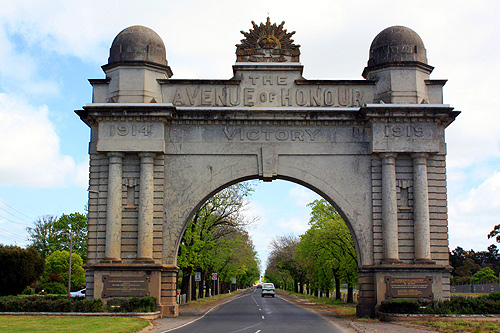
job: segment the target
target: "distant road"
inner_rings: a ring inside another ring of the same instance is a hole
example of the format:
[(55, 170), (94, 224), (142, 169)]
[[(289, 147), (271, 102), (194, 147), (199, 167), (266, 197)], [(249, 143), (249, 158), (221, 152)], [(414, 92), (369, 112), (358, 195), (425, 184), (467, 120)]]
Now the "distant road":
[(185, 326), (171, 331), (176, 333), (189, 332), (200, 332), (207, 333), (211, 332), (224, 333), (228, 332), (257, 333), (266, 333), (275, 332), (280, 333), (303, 332), (345, 332), (329, 321), (318, 315), (288, 302), (282, 299), (277, 296), (273, 298), (269, 297), (261, 297), (259, 289), (255, 289), (246, 291), (235, 299), (216, 308), (208, 313), (203, 317)]

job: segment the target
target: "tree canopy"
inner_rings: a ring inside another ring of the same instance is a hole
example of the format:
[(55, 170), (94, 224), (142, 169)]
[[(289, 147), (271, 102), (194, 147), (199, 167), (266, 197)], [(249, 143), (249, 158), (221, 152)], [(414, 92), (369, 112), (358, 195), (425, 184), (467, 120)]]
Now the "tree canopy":
[(70, 233), (73, 234), (73, 251), (79, 255), (86, 262), (87, 250), (87, 214), (83, 214), (76, 212), (69, 214), (64, 214), (59, 218), (49, 215), (44, 216), (38, 219), (34, 223), (34, 227), (28, 227), (29, 241), (31, 246), (35, 248), (43, 258), (47, 258), (52, 253), (57, 250), (69, 250), (70, 244)]
[(246, 227), (253, 223), (255, 219), (249, 219), (243, 214), (248, 203), (246, 198), (253, 190), (254, 186), (253, 182), (243, 182), (226, 188), (207, 200), (195, 214), (186, 229), (180, 244), (177, 263), (182, 272), (182, 283), (181, 288), (183, 293), (187, 293), (190, 277), (195, 272), (201, 272), (208, 282), (209, 273), (218, 272), (220, 280), (230, 284), (233, 278), (237, 279), (238, 283), (251, 283), (247, 281), (259, 278), (258, 261), (251, 239), (246, 231)]
[(325, 199), (314, 201), (308, 205), (311, 209), (310, 219), (309, 223), (310, 227), (301, 237), (287, 236), (281, 236), (271, 242), (271, 250), (266, 271), (266, 279), (285, 287), (290, 286), (292, 280), (295, 291), (303, 292), (303, 288), (306, 283), (309, 292), (321, 291), (327, 294), (333, 287), (332, 282), (335, 281), (336, 297), (340, 299), (340, 286), (341, 282), (348, 284), (348, 300), (352, 302), (353, 287), (357, 282), (357, 257), (354, 243), (347, 226), (338, 212)]
[(0, 295), (16, 295), (20, 293), (29, 285), (37, 280), (44, 270), (44, 261), (33, 247), (30, 247), (26, 249), (16, 246), (5, 246), (0, 244)]

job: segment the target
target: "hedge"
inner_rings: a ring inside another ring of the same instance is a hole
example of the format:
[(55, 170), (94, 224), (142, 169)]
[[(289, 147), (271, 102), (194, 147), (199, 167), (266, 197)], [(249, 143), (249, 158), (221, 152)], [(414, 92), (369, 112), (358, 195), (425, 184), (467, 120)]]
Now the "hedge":
[(494, 292), (489, 294), (478, 297), (453, 297), (449, 300), (439, 301), (435, 301), (411, 299), (396, 299), (386, 300), (382, 302), (379, 311), (385, 313), (410, 314), (500, 314), (500, 292)]
[(70, 298), (66, 296), (30, 296), (26, 297), (8, 296), (0, 297), (0, 312), (93, 312), (156, 312), (156, 298), (152, 297), (132, 297), (124, 299), (110, 299), (105, 307), (101, 299), (86, 299), (83, 297), (78, 297)]

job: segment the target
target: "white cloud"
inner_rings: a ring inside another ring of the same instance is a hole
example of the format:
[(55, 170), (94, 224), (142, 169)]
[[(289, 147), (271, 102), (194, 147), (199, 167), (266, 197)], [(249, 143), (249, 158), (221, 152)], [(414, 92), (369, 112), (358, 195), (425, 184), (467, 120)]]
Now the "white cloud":
[(449, 221), (450, 231), (451, 247), (460, 246), (467, 249), (472, 248), (482, 250), (486, 249), (486, 244), (491, 244), (495, 240), (487, 240), (487, 236), (496, 224), (500, 224), (500, 172), (495, 172), (492, 176), (487, 179), (479, 186), (470, 190), (467, 194), (457, 199), (450, 203)]
[(303, 186), (299, 185), (296, 185), (290, 189), (289, 195), (292, 200), (293, 200), (295, 205), (305, 207), (310, 203), (315, 200), (320, 198), (316, 193)]
[(77, 165), (71, 156), (60, 154), (59, 138), (52, 123), (49, 118), (49, 112), (47, 106), (35, 107), (20, 99), (1, 93), (0, 98), (0, 146), (0, 181), (1, 185), (32, 187), (58, 187), (72, 184), (83, 185), (84, 164)]

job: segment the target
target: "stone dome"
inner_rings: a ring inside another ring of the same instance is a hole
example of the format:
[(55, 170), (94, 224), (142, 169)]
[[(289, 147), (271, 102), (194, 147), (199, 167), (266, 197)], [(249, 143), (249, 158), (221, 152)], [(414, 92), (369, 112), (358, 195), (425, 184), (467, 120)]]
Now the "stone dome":
[(164, 66), (169, 66), (166, 57), (166, 48), (160, 36), (153, 30), (143, 26), (131, 26), (121, 31), (115, 38), (110, 49), (110, 55), (108, 59), (108, 65), (117, 62), (146, 62)]
[(394, 26), (385, 29), (375, 37), (370, 47), (370, 55), (368, 63), (369, 68), (381, 65), (394, 63), (417, 62), (427, 64), (426, 50), (420, 36), (415, 32), (407, 27), (399, 26)]

